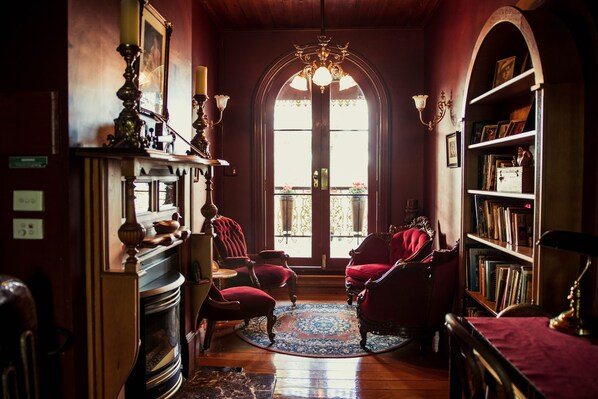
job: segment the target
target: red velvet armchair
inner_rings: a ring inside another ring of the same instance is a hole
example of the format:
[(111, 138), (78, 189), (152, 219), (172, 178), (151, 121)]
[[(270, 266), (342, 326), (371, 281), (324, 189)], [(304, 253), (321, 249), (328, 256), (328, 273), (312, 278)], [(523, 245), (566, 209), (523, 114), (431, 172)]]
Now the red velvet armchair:
[(272, 250), (264, 250), (257, 254), (248, 254), (245, 237), (241, 227), (236, 221), (224, 216), (218, 216), (212, 221), (215, 234), (214, 241), (221, 267), (236, 270), (237, 276), (227, 280), (227, 286), (234, 286), (249, 285), (266, 290), (287, 286), (290, 300), (294, 305), (296, 301), (295, 289), (297, 277), (296, 273), (289, 268), (287, 261), (289, 257), (284, 251)]
[(431, 341), (432, 336), (444, 326), (445, 315), (451, 311), (455, 294), (457, 290), (459, 265), (458, 248), (458, 241), (451, 250), (435, 250), (426, 258), (420, 262), (398, 263), (379, 279), (369, 281), (357, 299), (357, 311), (361, 340), (360, 345), (365, 348), (368, 332), (381, 335), (397, 335), (411, 338), (416, 337), (421, 339), (420, 349), (424, 350), (426, 342)]
[(205, 351), (209, 348), (214, 329), (217, 321), (240, 320), (244, 320), (247, 325), (250, 318), (267, 316), (267, 333), (270, 340), (273, 344), (275, 335), (272, 330), (277, 317), (273, 313), (276, 303), (274, 299), (267, 293), (256, 288), (247, 286), (233, 287), (220, 290), (212, 283), (210, 290), (206, 299), (201, 306), (197, 319), (198, 326), (202, 319), (207, 319), (207, 325), (203, 347)]
[(358, 247), (350, 252), (351, 258), (345, 270), (345, 284), (348, 297), (348, 305), (352, 304), (353, 296), (359, 294), (364, 288), (367, 281), (371, 279), (376, 280), (391, 269), (397, 262), (408, 262), (421, 260), (431, 252), (435, 231), (430, 228), (428, 219), (424, 216), (420, 216), (407, 225), (399, 227), (391, 226), (388, 233), (375, 233), (368, 235)]

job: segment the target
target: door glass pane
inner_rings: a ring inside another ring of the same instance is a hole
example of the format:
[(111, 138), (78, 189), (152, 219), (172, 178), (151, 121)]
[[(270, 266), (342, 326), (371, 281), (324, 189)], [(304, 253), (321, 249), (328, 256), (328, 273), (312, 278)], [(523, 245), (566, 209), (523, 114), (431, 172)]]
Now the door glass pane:
[(283, 250), (293, 257), (311, 257), (312, 249), (312, 203), (311, 180), (312, 154), (312, 107), (310, 91), (299, 91), (288, 86), (292, 79), (289, 79), (280, 92), (275, 103), (274, 112), (274, 233), (275, 249)]
[(330, 116), (330, 238), (331, 242), (330, 253), (331, 258), (347, 258), (350, 250), (357, 246), (368, 231), (367, 223), (368, 217), (367, 207), (368, 169), (368, 110), (367, 103), (361, 90), (358, 86), (339, 92), (336, 85), (331, 85)]

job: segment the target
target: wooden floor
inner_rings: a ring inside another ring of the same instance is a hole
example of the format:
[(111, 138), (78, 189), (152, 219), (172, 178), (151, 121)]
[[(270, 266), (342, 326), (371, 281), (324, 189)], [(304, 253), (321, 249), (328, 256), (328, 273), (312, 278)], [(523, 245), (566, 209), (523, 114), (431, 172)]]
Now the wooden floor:
[[(448, 398), (448, 353), (445, 336), (441, 338), (439, 354), (431, 352), (424, 356), (420, 355), (418, 342), (413, 342), (392, 352), (355, 358), (312, 358), (279, 354), (255, 347), (238, 338), (233, 332), (234, 322), (228, 322), (219, 324), (214, 335), (210, 349), (199, 357), (199, 366), (242, 367), (244, 372), (263, 373), (275, 373), (277, 377), (274, 398), (350, 398), (373, 399), (402, 398)], [(301, 289), (298, 296), (300, 302), (345, 302), (344, 289)], [(282, 292), (272, 294), (280, 305), (291, 304)]]

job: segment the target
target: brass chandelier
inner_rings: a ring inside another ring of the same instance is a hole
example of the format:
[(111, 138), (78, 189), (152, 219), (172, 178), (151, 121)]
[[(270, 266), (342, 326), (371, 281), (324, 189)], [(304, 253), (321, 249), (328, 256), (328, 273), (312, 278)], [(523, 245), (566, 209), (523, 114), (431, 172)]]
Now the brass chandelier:
[(308, 80), (319, 86), (322, 93), (334, 81), (339, 81), (339, 90), (343, 90), (355, 86), (356, 84), (352, 77), (345, 72), (340, 65), (349, 54), (348, 50), (349, 42), (344, 45), (330, 45), (331, 38), (326, 36), (325, 31), (325, 7), (324, 0), (321, 0), (321, 29), (317, 44), (298, 45), (294, 45), (296, 50), (295, 55), (305, 66), (294, 78), (290, 86), (298, 90), (307, 91)]

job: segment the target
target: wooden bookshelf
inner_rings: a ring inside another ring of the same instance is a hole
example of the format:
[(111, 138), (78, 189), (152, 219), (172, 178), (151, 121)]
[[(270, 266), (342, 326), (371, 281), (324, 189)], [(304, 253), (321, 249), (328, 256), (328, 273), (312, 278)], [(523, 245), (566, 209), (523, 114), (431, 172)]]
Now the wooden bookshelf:
[[(538, 247), (516, 246), (503, 241), (487, 238), (487, 232), (478, 233), (480, 210), (474, 202), (486, 200), (501, 201), (532, 208), (531, 242), (535, 244), (543, 232), (554, 229), (580, 231), (582, 213), (571, 204), (581, 204), (583, 108), (570, 105), (580, 102), (575, 90), (582, 90), (576, 77), (580, 76), (579, 57), (565, 28), (547, 14), (537, 10), (522, 11), (514, 6), (501, 7), (492, 14), (480, 33), (473, 52), (466, 83), (465, 122), (462, 144), (462, 187), (461, 304), (474, 302), (491, 314), (496, 314), (496, 304), (479, 293), (467, 289), (468, 250), (473, 246), (497, 250), (504, 259), (532, 268), (532, 286), (531, 301), (542, 306), (549, 312), (556, 313), (567, 307), (567, 293), (575, 276), (563, 273), (563, 259), (558, 259), (558, 255)], [(519, 147), (529, 151), (533, 155), (534, 171), (534, 188), (532, 193), (507, 193), (483, 189), (480, 182), (486, 182), (484, 165), (488, 154), (516, 155)], [(507, 120), (514, 120), (529, 108), (524, 132), (475, 143), (472, 139), (474, 127), (482, 123), (492, 124)], [(513, 77), (500, 85), (493, 87), (493, 80), (497, 61), (513, 56), (517, 57)], [(559, 38), (559, 51), (549, 44)], [(549, 32), (541, 26), (551, 26)]]

